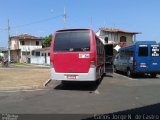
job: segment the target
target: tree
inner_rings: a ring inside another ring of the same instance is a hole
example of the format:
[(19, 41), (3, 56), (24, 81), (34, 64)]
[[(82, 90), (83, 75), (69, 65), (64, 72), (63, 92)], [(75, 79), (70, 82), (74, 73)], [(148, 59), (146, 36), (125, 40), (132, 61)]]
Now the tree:
[(50, 47), (51, 42), (52, 38), (52, 34), (49, 35), (44, 37), (43, 38), (43, 42), (42, 46), (45, 47)]

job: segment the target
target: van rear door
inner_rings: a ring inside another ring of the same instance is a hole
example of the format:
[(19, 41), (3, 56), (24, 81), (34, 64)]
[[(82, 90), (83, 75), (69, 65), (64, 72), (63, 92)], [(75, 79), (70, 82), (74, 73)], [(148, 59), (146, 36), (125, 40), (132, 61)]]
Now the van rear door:
[(149, 49), (148, 45), (144, 44), (146, 45), (137, 45), (136, 49), (137, 47), (137, 52), (135, 53), (137, 53), (135, 57), (136, 69), (139, 71), (148, 71), (150, 66), (149, 64), (150, 64)]
[(77, 31), (65, 31), (56, 33), (54, 41), (54, 46), (53, 44), (54, 50), (54, 56), (53, 54), (54, 59), (53, 63), (54, 65), (55, 71), (59, 73), (86, 73), (89, 71), (91, 58), (90, 46), (90, 31), (86, 30), (82, 31)]

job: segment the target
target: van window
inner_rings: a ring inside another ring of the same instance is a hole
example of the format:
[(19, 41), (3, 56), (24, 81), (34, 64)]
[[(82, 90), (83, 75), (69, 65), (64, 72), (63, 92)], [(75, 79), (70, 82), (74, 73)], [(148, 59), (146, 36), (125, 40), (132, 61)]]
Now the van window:
[(90, 51), (90, 33), (85, 31), (69, 31), (67, 32), (61, 32), (56, 34), (54, 44), (54, 51), (57, 52), (70, 52), (85, 51)]
[(148, 47), (146, 46), (142, 47), (139, 47), (138, 56), (139, 56), (143, 57), (144, 55), (144, 57), (147, 56), (148, 56)]

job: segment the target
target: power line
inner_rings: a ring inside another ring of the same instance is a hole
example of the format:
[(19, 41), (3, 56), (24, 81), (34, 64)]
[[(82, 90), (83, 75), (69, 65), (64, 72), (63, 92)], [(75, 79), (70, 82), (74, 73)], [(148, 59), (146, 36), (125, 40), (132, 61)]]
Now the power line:
[(54, 19), (61, 17), (63, 17), (63, 15), (57, 15), (59, 16), (52, 17), (45, 19), (37, 21), (36, 21), (29, 23), (17, 26), (13, 26), (12, 29), (19, 28), (31, 25), (36, 24), (37, 24), (48, 21)]
[[(45, 19), (36, 21), (29, 23), (21, 25), (15, 26), (9, 27), (13, 29), (22, 28), (23, 27), (32, 25), (41, 23), (55, 19), (61, 17), (65, 16), (63, 15), (59, 15)], [(0, 31), (7, 31), (9, 29), (7, 28), (0, 28)]]

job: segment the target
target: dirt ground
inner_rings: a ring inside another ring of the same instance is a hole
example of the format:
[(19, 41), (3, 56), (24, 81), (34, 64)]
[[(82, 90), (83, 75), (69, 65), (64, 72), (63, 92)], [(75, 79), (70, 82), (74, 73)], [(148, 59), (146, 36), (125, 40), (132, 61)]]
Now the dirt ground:
[(48, 69), (19, 69), (3, 68), (5, 69), (0, 69), (0, 90), (4, 90), (21, 89), (28, 89), (43, 88), (43, 86), (44, 82), (50, 78), (50, 70)]

